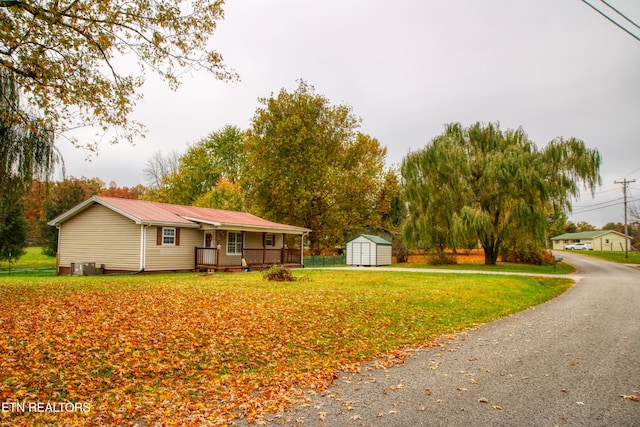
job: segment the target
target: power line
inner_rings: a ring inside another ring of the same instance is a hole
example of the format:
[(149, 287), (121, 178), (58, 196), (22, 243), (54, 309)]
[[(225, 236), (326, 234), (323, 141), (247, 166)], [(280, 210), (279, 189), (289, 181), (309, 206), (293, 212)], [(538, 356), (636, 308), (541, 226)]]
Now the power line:
[(591, 193), (592, 192), (588, 191), (580, 192), (579, 197), (581, 198), (584, 196), (600, 195), (606, 193), (614, 192), (615, 191), (617, 192), (619, 190), (616, 186), (616, 188), (612, 188), (608, 190), (604, 190)]
[(638, 168), (633, 171), (627, 174), (626, 175), (626, 176), (631, 175), (638, 171), (640, 171), (640, 168)]
[(586, 213), (603, 209), (609, 208), (623, 204), (623, 201), (616, 201), (618, 202), (613, 202), (610, 204), (594, 207), (586, 207), (581, 209), (575, 210), (571, 212), (571, 215), (577, 215)]
[[(640, 41), (640, 37), (637, 36), (613, 19), (590, 3), (585, 0), (581, 1), (586, 4), (590, 7), (608, 20), (615, 25), (624, 31), (638, 41)], [(620, 13), (623, 17), (628, 20), (628, 18)], [(631, 21), (634, 25), (638, 26), (637, 25)], [(612, 6), (610, 6), (605, 2), (610, 8)]]
[(613, 6), (606, 1), (604, 0), (599, 0), (613, 10), (619, 15), (621, 16), (630, 23), (635, 26), (635, 27), (640, 29), (640, 26), (639, 26), (625, 15)]

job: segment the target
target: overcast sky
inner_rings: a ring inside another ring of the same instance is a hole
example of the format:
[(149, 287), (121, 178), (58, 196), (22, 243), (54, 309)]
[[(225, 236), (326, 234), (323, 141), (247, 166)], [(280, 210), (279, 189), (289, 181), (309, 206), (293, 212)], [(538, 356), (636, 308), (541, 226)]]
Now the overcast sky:
[[(587, 191), (574, 205), (573, 222), (586, 221), (599, 227), (608, 222), (623, 222), (622, 186), (613, 181), (638, 179), (629, 188), (629, 199), (640, 201), (640, 43), (579, 0), (455, 0), (397, 0), (393, 2), (377, 0), (227, 0), (225, 15), (209, 44), (224, 56), (225, 63), (240, 74), (241, 82), (226, 84), (203, 72), (184, 76), (183, 85), (174, 93), (151, 75), (144, 88), (144, 98), (133, 115), (147, 126), (147, 136), (134, 144), (101, 145), (98, 156), (85, 161), (85, 153), (60, 140), (68, 177), (94, 177), (123, 186), (146, 184), (143, 168), (154, 152), (184, 151), (188, 145), (229, 123), (247, 129), (261, 98), (297, 88), (297, 79), (303, 79), (334, 104), (348, 104), (362, 121), (361, 131), (379, 140), (388, 150), (387, 165), (399, 164), (409, 151), (421, 149), (449, 123), (500, 122), (502, 129), (522, 127), (533, 141), (543, 148), (553, 137), (577, 137), (600, 152), (604, 160), (600, 171), (604, 182), (593, 200)], [(636, 0), (611, 0), (607, 1), (634, 21), (640, 24), (640, 2)], [(604, 10), (606, 6), (598, 0), (589, 1)], [(640, 38), (640, 29), (627, 24)], [(612, 17), (625, 21), (609, 10)]]

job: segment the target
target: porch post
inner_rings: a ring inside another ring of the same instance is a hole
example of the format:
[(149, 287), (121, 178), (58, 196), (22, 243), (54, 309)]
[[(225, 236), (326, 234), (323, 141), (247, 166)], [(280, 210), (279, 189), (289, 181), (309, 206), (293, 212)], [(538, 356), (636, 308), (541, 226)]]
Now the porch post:
[(214, 249), (215, 263), (216, 267), (216, 271), (217, 271), (219, 266), (220, 254), (222, 247), (221, 243), (219, 241), (219, 230), (216, 229), (213, 234), (212, 245)]
[(263, 251), (262, 264), (265, 264), (266, 254), (266, 232), (263, 232), (263, 237), (262, 241), (263, 247)]
[(302, 234), (301, 237), (301, 244), (300, 263), (304, 268), (304, 234)]
[[(241, 232), (242, 236), (242, 259), (245, 259), (246, 261), (245, 254), (245, 231), (243, 231)], [(242, 266), (242, 261), (241, 264)]]

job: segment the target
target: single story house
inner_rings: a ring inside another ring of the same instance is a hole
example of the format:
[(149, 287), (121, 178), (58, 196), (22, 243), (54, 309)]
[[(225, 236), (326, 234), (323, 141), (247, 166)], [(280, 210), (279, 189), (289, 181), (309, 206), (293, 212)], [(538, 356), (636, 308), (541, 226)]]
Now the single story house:
[(392, 243), (380, 237), (371, 235), (361, 234), (350, 240), (346, 244), (346, 264), (356, 266), (377, 266), (390, 265), (392, 262)]
[[(248, 267), (282, 264), (294, 267), (303, 265), (304, 238), (311, 230), (306, 228), (277, 223), (246, 213), (110, 197), (94, 196), (52, 220), (48, 224), (58, 228), (57, 274), (74, 274), (81, 265), (104, 273), (137, 272), (163, 272), (205, 270), (224, 271), (241, 270)], [(300, 243), (298, 248), (287, 248), (287, 242), (295, 241)]]
[[(567, 233), (551, 238), (553, 250), (563, 250), (566, 245), (573, 243), (587, 243), (593, 250), (600, 251), (625, 251), (625, 235), (619, 232), (612, 230), (601, 230), (597, 231), (588, 231), (576, 233)], [(631, 249), (632, 237), (626, 237), (628, 244), (628, 249)]]

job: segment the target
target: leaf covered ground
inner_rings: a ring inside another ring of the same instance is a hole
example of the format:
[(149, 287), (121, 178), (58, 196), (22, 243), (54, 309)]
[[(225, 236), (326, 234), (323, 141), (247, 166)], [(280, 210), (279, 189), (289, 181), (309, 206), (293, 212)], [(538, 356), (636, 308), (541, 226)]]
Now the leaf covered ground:
[[(0, 424), (23, 425), (46, 424), (87, 425), (231, 425), (235, 419), (259, 420), (266, 414), (280, 412), (303, 398), (303, 389), (321, 390), (330, 385), (339, 369), (357, 369), (357, 363), (383, 355), (396, 355), (405, 346), (424, 345), (434, 338), (515, 312), (558, 295), (570, 286), (570, 280), (478, 275), (447, 275), (388, 272), (318, 271), (305, 274), (307, 281), (284, 284), (264, 281), (259, 273), (200, 276), (193, 274), (103, 277), (12, 278), (0, 280), (0, 401), (3, 405)], [(26, 410), (9, 404), (61, 403), (63, 410)], [(63, 403), (83, 404), (81, 410), (71, 410)]]

